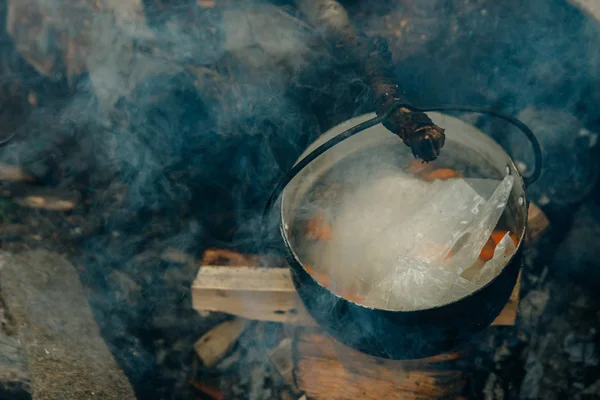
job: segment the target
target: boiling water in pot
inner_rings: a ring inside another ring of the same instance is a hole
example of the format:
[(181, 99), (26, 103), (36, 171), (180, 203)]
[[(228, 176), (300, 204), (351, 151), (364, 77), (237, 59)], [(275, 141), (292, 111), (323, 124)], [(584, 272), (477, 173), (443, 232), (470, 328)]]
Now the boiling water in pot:
[(319, 282), (341, 296), (371, 307), (394, 310), (413, 310), (434, 307), (459, 299), (474, 291), (495, 277), (516, 250), (515, 234), (511, 235), (505, 208), (514, 183), (512, 175), (502, 176), (492, 170), (485, 170), (485, 163), (472, 162), (476, 155), (468, 153), (468, 149), (452, 149), (453, 144), (447, 144), (445, 156), (430, 164), (417, 163), (408, 150), (401, 147), (382, 144), (365, 149), (342, 160), (317, 179), (299, 204), (291, 224), (293, 245), (301, 261)]

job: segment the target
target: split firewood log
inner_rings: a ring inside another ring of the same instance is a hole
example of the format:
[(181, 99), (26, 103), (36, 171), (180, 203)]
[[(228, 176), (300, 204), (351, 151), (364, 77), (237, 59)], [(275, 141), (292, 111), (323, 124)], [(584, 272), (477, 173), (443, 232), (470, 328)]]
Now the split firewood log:
[(409, 360), (405, 361), (387, 360), (369, 356), (341, 345), (321, 332), (301, 331), (297, 336), (294, 349), (296, 363), (294, 373), (298, 387), (311, 399), (428, 399), (452, 397), (466, 384), (466, 376), (454, 362), (462, 356), (461, 351), (421, 360)]
[(204, 365), (210, 368), (216, 365), (229, 351), (237, 341), (240, 336), (248, 326), (248, 320), (238, 318), (222, 323), (203, 335), (196, 343), (194, 347), (197, 354), (202, 361)]
[(67, 211), (71, 210), (76, 207), (76, 202), (71, 199), (67, 199), (51, 196), (41, 196), (31, 195), (21, 198), (16, 198), (15, 201), (18, 205), (25, 207), (43, 209), (54, 211)]
[(70, 192), (60, 189), (42, 187), (38, 187), (20, 183), (14, 183), (0, 187), (0, 196), (12, 198), (15, 203), (23, 207), (49, 210), (54, 211), (68, 211), (75, 208), (79, 201), (79, 194), (75, 192)]
[(50, 77), (65, 75), (70, 83), (74, 83), (83, 74), (88, 72), (102, 108), (108, 109), (122, 96), (126, 95), (146, 76), (171, 69), (169, 62), (159, 60), (146, 54), (135, 46), (137, 41), (153, 39), (153, 32), (146, 25), (143, 2), (139, 0), (122, 1), (114, 0), (100, 0), (92, 2), (83, 2), (76, 0), (66, 0), (59, 2), (47, 2), (43, 0), (8, 0), (6, 28), (19, 54), (43, 76)]
[(533, 203), (530, 203), (528, 210), (528, 225), (526, 237), (526, 243), (529, 245), (533, 245), (541, 238), (543, 234), (547, 229), (550, 223), (548, 219), (542, 210), (537, 206)]
[(9, 182), (31, 182), (35, 181), (35, 178), (26, 172), (23, 168), (3, 163), (0, 163), (0, 181)]

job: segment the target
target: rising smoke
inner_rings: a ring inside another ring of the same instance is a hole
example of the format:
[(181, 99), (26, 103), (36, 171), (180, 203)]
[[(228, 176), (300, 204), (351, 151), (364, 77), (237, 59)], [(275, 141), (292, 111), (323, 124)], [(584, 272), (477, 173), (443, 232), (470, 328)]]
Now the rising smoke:
[[(200, 322), (189, 308), (169, 320), (165, 316), (180, 305), (195, 271), (188, 271), (176, 290), (167, 291), (161, 282), (166, 266), (155, 254), (167, 246), (198, 254), (208, 245), (233, 240), (232, 245), (256, 251), (262, 206), (277, 179), (320, 132), (367, 109), (368, 88), (350, 65), (333, 58), (319, 35), (295, 15), (294, 6), (285, 2), (215, 1), (215, 7), (205, 8), (191, 0), (153, 1), (116, 1), (6, 0), (1, 7), (8, 41), (2, 43), (2, 93), (11, 93), (25, 108), (16, 138), (0, 151), (0, 161), (25, 166), (46, 185), (64, 187), (82, 193), (82, 203), (75, 213), (88, 221), (89, 233), (80, 238), (82, 278), (95, 291), (92, 300), (100, 324), (120, 362), (142, 395), (144, 382), (164, 378), (155, 372), (159, 351), (184, 337), (195, 338), (213, 321)], [(508, 7), (500, 1), (400, 2), (382, 10), (367, 3), (349, 2), (355, 21), (369, 32), (386, 34), (395, 57), (397, 81), (416, 104), (467, 103), (498, 107), (515, 114), (527, 106), (560, 108), (591, 130), (598, 128), (598, 116), (589, 112), (598, 104), (598, 28), (579, 11), (556, 0), (535, 0)], [(141, 293), (135, 305), (125, 304), (115, 295), (125, 291), (122, 280), (115, 280), (115, 271), (130, 277), (125, 281)], [(189, 356), (168, 360), (176, 368), (189, 367)], [(587, 154), (591, 149), (578, 147), (576, 151)], [(35, 92), (35, 107), (28, 96)], [(157, 346), (156, 337), (167, 342)], [(565, 140), (564, 148), (574, 148)], [(521, 141), (511, 146), (524, 147)]]

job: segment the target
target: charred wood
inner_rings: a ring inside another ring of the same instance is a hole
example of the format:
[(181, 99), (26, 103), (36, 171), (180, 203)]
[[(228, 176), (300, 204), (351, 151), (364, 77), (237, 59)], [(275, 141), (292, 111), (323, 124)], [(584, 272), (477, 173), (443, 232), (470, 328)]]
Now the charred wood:
[[(384, 114), (394, 102), (399, 101), (407, 102), (403, 97), (400, 89), (391, 78), (391, 54), (388, 49), (386, 40), (382, 38), (370, 38), (364, 33), (359, 31), (353, 26), (345, 9), (335, 0), (296, 0), (297, 6), (311, 24), (321, 31), (334, 49), (342, 49), (343, 55), (360, 68), (362, 73), (367, 77), (371, 90), (371, 99), (378, 115)], [(427, 115), (421, 112), (412, 112), (406, 108), (401, 108), (390, 116), (383, 124), (386, 128), (401, 138), (407, 146), (411, 147), (413, 155), (426, 161), (431, 161), (437, 158), (445, 141), (444, 129), (435, 125)]]

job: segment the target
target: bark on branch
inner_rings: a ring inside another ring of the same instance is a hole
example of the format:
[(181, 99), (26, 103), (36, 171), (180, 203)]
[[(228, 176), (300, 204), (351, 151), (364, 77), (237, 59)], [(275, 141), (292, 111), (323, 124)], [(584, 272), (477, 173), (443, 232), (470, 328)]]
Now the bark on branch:
[[(335, 48), (341, 48), (346, 56), (362, 69), (362, 73), (368, 78), (371, 89), (371, 97), (378, 115), (383, 114), (397, 100), (404, 100), (398, 88), (390, 77), (391, 54), (388, 49), (386, 40), (382, 38), (372, 39), (356, 29), (352, 24), (345, 9), (336, 0), (296, 0), (297, 7), (306, 17), (308, 21), (318, 29), (322, 31), (325, 38)], [(411, 148), (414, 155), (426, 161), (431, 161), (437, 158), (445, 140), (444, 129), (435, 125), (427, 115), (421, 112), (412, 112), (404, 107), (396, 111), (383, 125), (403, 140), (405, 144)]]

